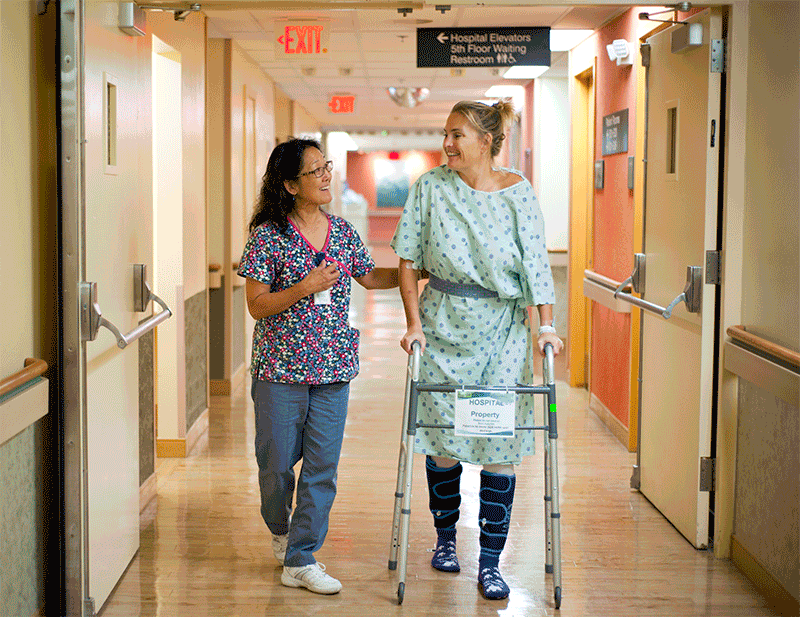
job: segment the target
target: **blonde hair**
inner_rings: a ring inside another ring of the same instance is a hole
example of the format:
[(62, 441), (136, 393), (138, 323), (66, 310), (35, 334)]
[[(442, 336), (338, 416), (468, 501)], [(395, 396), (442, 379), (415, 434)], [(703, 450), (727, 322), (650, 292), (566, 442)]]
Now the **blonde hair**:
[(504, 98), (491, 105), (475, 101), (461, 101), (452, 108), (451, 113), (458, 113), (464, 116), (473, 127), (481, 134), (488, 134), (492, 136), (491, 153), (492, 159), (499, 154), (505, 135), (505, 129), (517, 118), (511, 98)]

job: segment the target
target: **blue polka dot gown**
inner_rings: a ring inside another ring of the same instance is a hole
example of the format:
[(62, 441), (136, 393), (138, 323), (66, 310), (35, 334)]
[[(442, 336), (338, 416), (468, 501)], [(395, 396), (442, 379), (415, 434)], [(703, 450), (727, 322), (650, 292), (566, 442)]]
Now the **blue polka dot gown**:
[[(532, 382), (532, 347), (529, 341), (526, 306), (554, 303), (554, 290), (545, 241), (543, 218), (531, 185), (518, 171), (504, 170), (520, 176), (520, 182), (499, 191), (484, 192), (471, 189), (455, 171), (444, 165), (423, 174), (412, 188), (391, 243), (398, 256), (442, 279), (457, 283), (477, 284), (499, 293), (498, 299), (474, 299), (444, 294), (426, 285), (420, 297), (420, 314), (427, 345), (420, 364), (420, 382), (466, 385), (511, 385)], [(533, 431), (517, 431), (514, 438), (456, 437), (452, 429), (419, 429), (414, 451), (479, 464), (518, 464), (523, 456), (534, 452)], [(454, 420), (454, 395), (450, 393), (420, 393), (418, 404), (419, 422), (427, 424), (452, 424)], [(532, 426), (534, 404), (541, 397), (530, 395), (517, 395), (517, 426)]]

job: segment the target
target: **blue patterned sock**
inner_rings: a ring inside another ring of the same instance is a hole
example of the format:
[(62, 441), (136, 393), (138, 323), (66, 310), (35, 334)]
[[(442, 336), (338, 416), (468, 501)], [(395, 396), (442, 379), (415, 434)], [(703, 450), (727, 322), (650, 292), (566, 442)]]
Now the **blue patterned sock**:
[(436, 569), (449, 572), (459, 572), (460, 568), (456, 554), (456, 524), (460, 515), (459, 510), (461, 501), (460, 490), (460, 477), (463, 469), (460, 462), (449, 468), (439, 468), (429, 455), (426, 459), (426, 468), (429, 490), (429, 506), (434, 518), (434, 523), (437, 533), (437, 543), (431, 564)]
[(509, 590), (498, 570), (500, 555), (506, 542), (514, 496), (516, 477), (481, 471), (480, 503), (479, 512), (480, 538), (479, 583), (483, 595), (490, 599), (501, 599), (508, 596)]

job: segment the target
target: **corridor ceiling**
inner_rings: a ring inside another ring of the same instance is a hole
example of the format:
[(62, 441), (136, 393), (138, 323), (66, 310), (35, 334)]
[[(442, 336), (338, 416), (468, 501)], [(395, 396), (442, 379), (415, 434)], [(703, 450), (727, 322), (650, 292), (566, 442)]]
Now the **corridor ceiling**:
[[(343, 130), (361, 138), (356, 140), (363, 149), (370, 149), (371, 140), (385, 147), (382, 131), (398, 136), (403, 133), (407, 148), (422, 147), (433, 139), (436, 149), (441, 145), (440, 133), (449, 110), (458, 100), (486, 100), (485, 91), (494, 84), (526, 84), (529, 80), (503, 80), (504, 68), (417, 68), (417, 28), (534, 27), (596, 30), (631, 6), (624, 3), (560, 3), (542, 4), (534, 0), (485, 0), (481, 2), (458, 0), (447, 4), (407, 1), (318, 1), (200, 0), (201, 9), (209, 18), (208, 37), (230, 38), (268, 75), (287, 96), (297, 102), (322, 124), (324, 130)], [(307, 24), (321, 25), (327, 30), (327, 53), (286, 54), (279, 41), (287, 25)], [(415, 108), (402, 108), (392, 101), (387, 92), (389, 86), (430, 89), (430, 96)], [(335, 95), (355, 96), (354, 113), (333, 113), (328, 104)], [(566, 76), (567, 52), (552, 52), (550, 75)], [(169, 4), (157, 0), (151, 4)]]

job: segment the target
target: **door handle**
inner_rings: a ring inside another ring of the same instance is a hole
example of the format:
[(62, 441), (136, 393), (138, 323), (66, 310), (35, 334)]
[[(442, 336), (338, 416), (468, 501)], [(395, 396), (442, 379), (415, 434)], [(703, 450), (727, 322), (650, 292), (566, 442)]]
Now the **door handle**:
[(644, 275), (646, 260), (645, 254), (637, 253), (634, 257), (634, 269), (630, 277), (623, 282), (614, 292), (614, 297), (632, 304), (641, 308), (660, 315), (666, 319), (670, 318), (673, 310), (679, 303), (685, 302), (689, 313), (699, 313), (702, 305), (702, 268), (697, 266), (687, 266), (686, 284), (684, 290), (665, 308), (622, 291), (627, 285), (631, 285), (634, 291), (638, 293), (644, 292)]
[(161, 306), (163, 310), (149, 318), (126, 334), (122, 334), (116, 326), (104, 318), (97, 300), (97, 284), (93, 282), (83, 282), (80, 289), (81, 301), (82, 341), (91, 341), (95, 340), (101, 326), (106, 328), (113, 333), (117, 341), (117, 345), (121, 350), (172, 316), (171, 311), (164, 301), (151, 291), (145, 279), (146, 271), (144, 265), (136, 264), (134, 268), (134, 295), (137, 310), (144, 311), (151, 300)]

